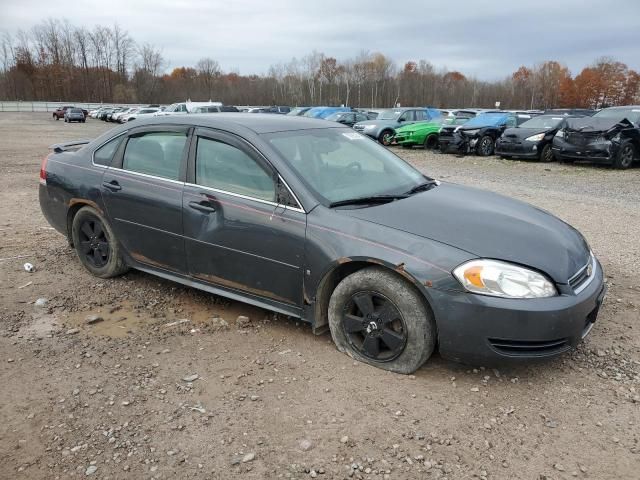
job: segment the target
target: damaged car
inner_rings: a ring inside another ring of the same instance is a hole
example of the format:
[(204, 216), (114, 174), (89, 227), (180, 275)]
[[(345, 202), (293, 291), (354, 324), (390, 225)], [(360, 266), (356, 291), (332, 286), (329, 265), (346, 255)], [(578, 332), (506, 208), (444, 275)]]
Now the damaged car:
[(505, 158), (514, 158), (535, 159), (545, 162), (550, 162), (554, 160), (554, 155), (552, 149), (552, 142), (555, 135), (564, 123), (569, 117), (560, 116), (555, 115), (541, 115), (528, 120), (517, 127), (506, 129), (496, 142), (495, 149), (495, 154)]
[(626, 169), (639, 159), (640, 151), (640, 106), (608, 107), (589, 117), (568, 119), (563, 128), (559, 130), (553, 139), (553, 152), (558, 161), (569, 162), (580, 160), (608, 164), (618, 169)]
[(369, 120), (356, 123), (353, 127), (356, 131), (372, 138), (387, 146), (391, 145), (395, 134), (395, 129), (404, 126), (418, 122), (429, 121), (443, 117), (438, 109), (429, 108), (410, 108), (404, 107), (400, 108), (386, 109), (381, 111), (374, 120)]
[(439, 133), (439, 144), (441, 153), (452, 153), (465, 154), (474, 153), (479, 156), (493, 156), (496, 141), (508, 127), (515, 127), (532, 118), (533, 114), (527, 113), (503, 112), (486, 112), (478, 115), (461, 126), (444, 126)]
[[(44, 218), (74, 247), (79, 262), (95, 277), (117, 277), (132, 268), (175, 282), (303, 320), (317, 335), (329, 331), (338, 349), (360, 361), (394, 372), (409, 374), (425, 363), (436, 349), (446, 358), (483, 365), (554, 357), (573, 348), (592, 330), (605, 294), (602, 267), (578, 230), (539, 208), (488, 191), (434, 180), (417, 170), (377, 142), (335, 122), (290, 116), (223, 113), (211, 115), (156, 116), (119, 126), (92, 140), (59, 144), (41, 161), (39, 199)], [(112, 288), (127, 289), (130, 282), (115, 283)]]

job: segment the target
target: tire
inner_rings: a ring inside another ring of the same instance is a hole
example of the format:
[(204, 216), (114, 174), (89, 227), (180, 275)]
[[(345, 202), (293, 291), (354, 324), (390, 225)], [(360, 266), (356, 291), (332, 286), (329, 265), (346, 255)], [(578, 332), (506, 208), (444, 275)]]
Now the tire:
[(476, 146), (476, 154), (479, 156), (491, 156), (494, 151), (494, 139), (489, 135), (484, 135), (478, 142)]
[(433, 352), (436, 342), (436, 329), (433, 316), (421, 295), (414, 287), (395, 274), (381, 267), (368, 267), (349, 275), (339, 283), (331, 295), (328, 311), (329, 324), (332, 337), (338, 350), (357, 360), (385, 370), (403, 374), (410, 374), (422, 366)]
[(57, 122), (59, 119), (59, 118), (54, 112), (53, 117)]
[(82, 122), (80, 123), (85, 123), (86, 121), (86, 119), (84, 119), (80, 121)]
[(617, 169), (628, 169), (632, 165), (636, 155), (636, 152), (634, 146), (629, 139), (622, 142), (619, 148), (613, 163), (613, 167)]
[(423, 144), (423, 148), (426, 150), (435, 150), (438, 146), (438, 136), (433, 134), (426, 136), (424, 143)]
[(393, 131), (389, 130), (385, 130), (379, 135), (378, 140), (381, 144), (385, 146), (389, 146), (391, 144), (391, 140), (393, 136)]
[(110, 278), (126, 273), (128, 267), (121, 253), (121, 247), (117, 241), (110, 226), (104, 217), (94, 209), (90, 207), (83, 207), (74, 216), (72, 224), (72, 241), (80, 262), (92, 274), (101, 278)]
[(540, 156), (539, 158), (541, 162), (548, 163), (554, 161), (555, 159), (552, 149), (551, 143), (547, 143), (543, 148), (541, 151)]

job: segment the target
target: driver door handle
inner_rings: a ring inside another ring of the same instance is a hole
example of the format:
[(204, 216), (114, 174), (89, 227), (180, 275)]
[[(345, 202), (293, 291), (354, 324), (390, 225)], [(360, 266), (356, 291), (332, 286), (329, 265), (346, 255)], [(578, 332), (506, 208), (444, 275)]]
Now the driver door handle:
[(204, 201), (200, 202), (194, 201), (190, 201), (189, 203), (189, 207), (199, 211), (203, 213), (212, 213), (216, 211), (215, 207), (211, 206), (210, 202)]
[(117, 180), (113, 180), (109, 182), (103, 182), (103, 186), (112, 191), (118, 191), (122, 189), (120, 185)]

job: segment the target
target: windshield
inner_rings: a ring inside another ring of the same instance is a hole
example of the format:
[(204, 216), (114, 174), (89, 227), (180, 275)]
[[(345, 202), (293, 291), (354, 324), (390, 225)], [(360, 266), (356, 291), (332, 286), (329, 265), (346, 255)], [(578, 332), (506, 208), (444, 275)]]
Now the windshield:
[(382, 146), (362, 135), (349, 129), (337, 128), (280, 132), (266, 136), (269, 142), (298, 174), (323, 203), (328, 204), (349, 199), (381, 195), (396, 195), (404, 193), (425, 181), (425, 177), (401, 159)]
[(508, 115), (504, 114), (486, 113), (488, 114), (481, 114), (471, 119), (465, 123), (465, 127), (476, 127), (493, 126), (497, 126), (505, 123), (507, 119)]
[(612, 108), (608, 109), (604, 109), (596, 113), (593, 117), (610, 119), (621, 120), (625, 118), (632, 122), (636, 124), (640, 123), (640, 108), (631, 108), (627, 109), (617, 108)]
[(380, 112), (376, 118), (378, 120), (394, 120), (398, 118), (403, 112), (402, 110), (397, 110), (392, 109), (388, 110), (384, 110)]
[(551, 116), (541, 115), (543, 116), (538, 116), (524, 122), (520, 126), (520, 128), (545, 129), (550, 129), (555, 128), (563, 121), (562, 117), (555, 116)]

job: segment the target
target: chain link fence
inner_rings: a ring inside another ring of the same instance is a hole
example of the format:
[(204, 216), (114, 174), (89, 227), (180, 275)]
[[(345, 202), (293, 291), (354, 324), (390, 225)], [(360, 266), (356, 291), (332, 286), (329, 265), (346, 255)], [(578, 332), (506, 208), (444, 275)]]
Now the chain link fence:
[(146, 106), (146, 104), (111, 104), (75, 102), (41, 102), (19, 101), (0, 101), (0, 112), (53, 112), (58, 108), (64, 106), (72, 106), (83, 109), (90, 110), (105, 106), (117, 105), (118, 106), (137, 107)]

